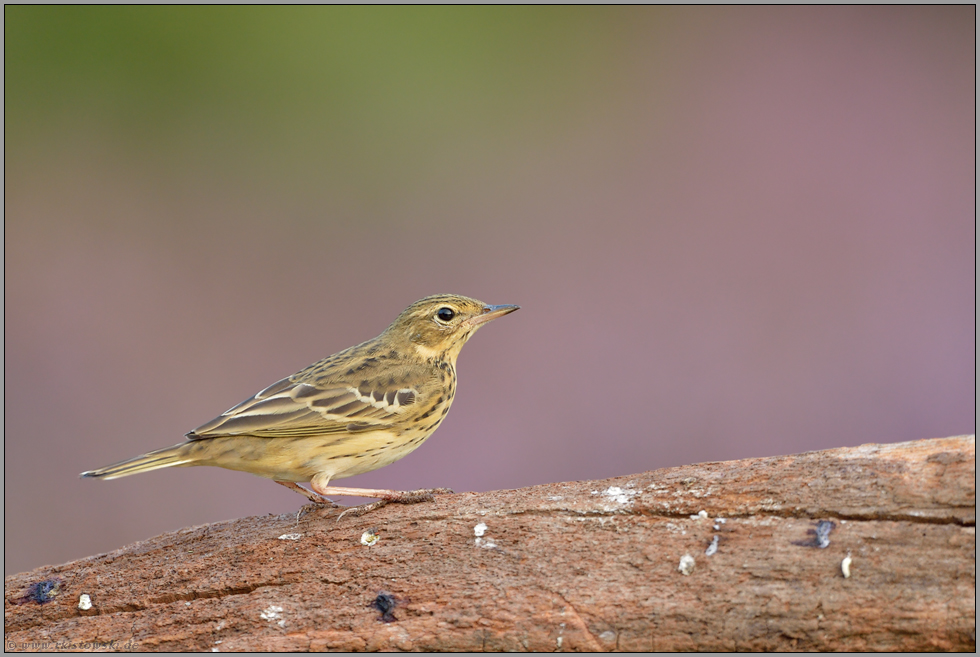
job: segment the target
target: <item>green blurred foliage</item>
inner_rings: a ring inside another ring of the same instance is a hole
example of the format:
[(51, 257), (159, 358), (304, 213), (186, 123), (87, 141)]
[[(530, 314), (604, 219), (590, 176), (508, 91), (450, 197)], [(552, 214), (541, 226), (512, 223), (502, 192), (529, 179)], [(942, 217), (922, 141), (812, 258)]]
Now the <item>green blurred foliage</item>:
[(7, 160), (82, 137), (128, 152), (152, 153), (164, 170), (195, 166), (205, 170), (232, 168), (234, 175), (277, 177), (299, 185), (315, 185), (327, 175), (354, 185), (409, 185), (428, 165), (447, 166), (467, 148), (491, 149), (524, 140), (558, 138), (582, 107), (613, 86), (618, 32), (628, 27), (630, 11), (575, 7), (240, 7), (5, 6), (5, 96)]

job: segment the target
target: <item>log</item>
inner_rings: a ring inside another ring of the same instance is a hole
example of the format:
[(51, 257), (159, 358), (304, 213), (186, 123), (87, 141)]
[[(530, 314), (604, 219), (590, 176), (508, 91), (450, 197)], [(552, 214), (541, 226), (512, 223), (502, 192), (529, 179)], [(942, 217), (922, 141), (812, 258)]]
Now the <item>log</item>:
[(248, 518), (182, 529), (93, 557), (5, 577), (5, 644), (8, 651), (74, 649), (164, 651), (301, 650), (654, 650), (975, 650), (975, 437), (963, 436), (677, 467), (599, 481), (557, 483), (512, 490), (439, 496), (435, 502), (410, 506), (392, 505), (364, 516), (337, 518), (337, 510)]

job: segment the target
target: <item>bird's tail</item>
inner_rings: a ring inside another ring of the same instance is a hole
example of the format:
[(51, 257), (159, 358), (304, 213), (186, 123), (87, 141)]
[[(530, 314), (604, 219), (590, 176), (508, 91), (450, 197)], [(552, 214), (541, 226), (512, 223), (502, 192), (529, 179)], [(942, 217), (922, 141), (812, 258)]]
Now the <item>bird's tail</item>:
[(89, 477), (109, 480), (163, 468), (192, 464), (196, 460), (188, 454), (185, 448), (188, 443), (184, 442), (164, 449), (156, 450), (140, 456), (106, 466), (102, 468), (81, 473), (80, 477)]

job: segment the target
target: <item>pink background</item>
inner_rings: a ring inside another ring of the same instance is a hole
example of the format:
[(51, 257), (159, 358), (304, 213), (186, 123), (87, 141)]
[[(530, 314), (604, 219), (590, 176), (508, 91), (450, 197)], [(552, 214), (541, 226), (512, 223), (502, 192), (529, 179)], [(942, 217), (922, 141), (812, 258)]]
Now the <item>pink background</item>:
[[(5, 572), (97, 554), (172, 529), (247, 515), (296, 511), (305, 500), (269, 481), (215, 468), (172, 469), (109, 482), (78, 479), (78, 473), (170, 444), (259, 389), (331, 353), (376, 335), (409, 303), (431, 293), (454, 292), (523, 309), (482, 329), (460, 355), (458, 394), (446, 422), (422, 448), (400, 462), (340, 485), (410, 489), (437, 486), (479, 491), (627, 474), (682, 464), (975, 432), (975, 9), (960, 7), (438, 9), (317, 14), (347, 40), (321, 39), (304, 17), (265, 24), (242, 10), (215, 48), (179, 14), (151, 47), (142, 42), (45, 58), (38, 43), (57, 31), (16, 33), (18, 14), (7, 17), (7, 142), (5, 159)], [(146, 71), (162, 81), (157, 92), (140, 86)]]

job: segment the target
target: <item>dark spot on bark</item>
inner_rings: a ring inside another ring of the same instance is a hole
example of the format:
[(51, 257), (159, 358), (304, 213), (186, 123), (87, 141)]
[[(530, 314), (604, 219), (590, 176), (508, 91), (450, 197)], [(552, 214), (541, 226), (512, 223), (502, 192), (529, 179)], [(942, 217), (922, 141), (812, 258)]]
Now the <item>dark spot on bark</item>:
[(24, 594), (14, 601), (17, 604), (25, 604), (28, 602), (34, 602), (38, 604), (43, 604), (49, 602), (61, 592), (61, 588), (62, 580), (55, 578), (40, 581), (32, 583), (27, 589)]
[(393, 612), (398, 602), (396, 598), (387, 592), (380, 592), (372, 602), (366, 606), (376, 609), (381, 614), (379, 620), (386, 623), (393, 622), (399, 620), (394, 616)]
[(819, 548), (821, 549), (829, 547), (830, 543), (829, 535), (836, 525), (833, 521), (822, 520), (818, 522), (816, 528), (807, 530), (807, 533), (813, 537), (803, 541), (793, 541), (792, 544), (798, 546)]

